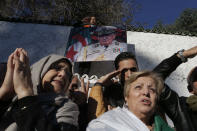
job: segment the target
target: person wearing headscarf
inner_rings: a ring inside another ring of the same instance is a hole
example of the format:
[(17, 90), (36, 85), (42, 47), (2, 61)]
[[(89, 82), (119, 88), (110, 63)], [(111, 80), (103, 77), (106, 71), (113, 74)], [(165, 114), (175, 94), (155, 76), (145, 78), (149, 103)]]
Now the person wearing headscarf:
[(65, 94), (65, 89), (66, 91), (71, 81), (72, 75), (72, 65), (70, 61), (66, 58), (62, 56), (54, 55), (50, 55), (45, 57), (31, 66), (31, 72), (29, 66), (27, 53), (24, 49), (20, 48), (12, 53), (8, 59), (8, 67), (5, 79), (0, 91), (0, 102), (6, 103), (7, 98), (10, 92), (15, 92), (16, 96), (9, 105), (0, 108), (1, 117), (0, 126), (0, 130), (6, 130), (11, 131), (22, 130), (26, 131), (43, 130), (49, 131), (50, 130), (58, 130), (62, 131), (67, 130), (71, 130), (73, 131), (78, 130), (78, 115), (79, 113), (77, 105), (70, 100)]

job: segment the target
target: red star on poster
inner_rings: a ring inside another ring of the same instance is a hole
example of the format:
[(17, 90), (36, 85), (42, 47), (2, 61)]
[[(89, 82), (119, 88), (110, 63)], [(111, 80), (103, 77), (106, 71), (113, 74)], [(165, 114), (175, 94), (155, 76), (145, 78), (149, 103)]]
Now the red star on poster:
[(74, 61), (74, 55), (78, 53), (77, 51), (74, 51), (74, 46), (72, 46), (70, 50), (67, 52), (66, 57), (72, 59), (70, 60)]

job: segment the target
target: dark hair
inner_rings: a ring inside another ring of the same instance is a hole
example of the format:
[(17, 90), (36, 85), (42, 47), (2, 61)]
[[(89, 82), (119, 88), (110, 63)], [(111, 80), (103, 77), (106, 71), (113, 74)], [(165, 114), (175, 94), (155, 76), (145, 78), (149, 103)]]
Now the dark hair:
[(134, 54), (130, 52), (121, 52), (115, 59), (114, 63), (116, 71), (119, 67), (119, 62), (125, 60), (129, 59), (133, 59), (136, 63), (137, 65), (137, 61), (136, 58)]
[(86, 16), (88, 17), (84, 17), (81, 21), (86, 24), (90, 22), (91, 18), (90, 16)]
[(80, 21), (84, 23), (82, 24), (90, 24), (90, 22), (92, 18), (93, 17), (97, 18), (94, 16), (87, 16), (85, 17)]
[(105, 100), (107, 100), (108, 105), (111, 105), (113, 107), (122, 107), (124, 103), (123, 88), (120, 84), (121, 83), (115, 83), (107, 87), (105, 87), (103, 93)]
[(189, 92), (193, 91), (194, 86), (193, 88), (193, 82), (197, 81), (197, 67), (194, 67), (190, 72), (187, 78), (188, 86), (187, 87), (189, 91)]

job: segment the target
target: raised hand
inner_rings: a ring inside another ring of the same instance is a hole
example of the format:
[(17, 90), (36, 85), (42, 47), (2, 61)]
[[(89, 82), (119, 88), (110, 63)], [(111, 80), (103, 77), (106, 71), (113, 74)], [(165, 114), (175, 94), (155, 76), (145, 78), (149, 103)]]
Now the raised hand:
[(0, 89), (0, 99), (2, 100), (6, 100), (12, 98), (14, 95), (14, 89), (13, 80), (14, 66), (13, 62), (14, 54), (13, 52), (8, 58), (7, 65), (7, 69), (3, 84), (2, 83), (2, 87)]
[(14, 53), (14, 66), (15, 64), (14, 71), (13, 80), (15, 93), (17, 94), (18, 98), (18, 99), (22, 98), (26, 96), (32, 96), (33, 94), (33, 88), (32, 84), (30, 68), (27, 53), (24, 49), (20, 48), (18, 49), (16, 49)]
[(85, 85), (84, 78), (81, 78), (80, 82), (81, 80), (81, 92), (82, 92), (86, 95), (86, 99), (87, 98), (89, 90), (89, 83), (90, 85), (89, 80)]
[(86, 83), (88, 84), (85, 84), (84, 79), (85, 78), (81, 78), (81, 86), (80, 88), (78, 84), (79, 80), (77, 76), (74, 76), (71, 83), (69, 87), (69, 96), (75, 103), (79, 105), (84, 104), (87, 102), (88, 93), (89, 89), (89, 82)]
[(112, 79), (113, 78), (120, 74), (122, 72), (120, 70), (116, 70), (116, 71), (111, 72), (101, 77), (97, 82), (103, 85), (104, 86), (108, 86), (115, 82), (118, 82)]

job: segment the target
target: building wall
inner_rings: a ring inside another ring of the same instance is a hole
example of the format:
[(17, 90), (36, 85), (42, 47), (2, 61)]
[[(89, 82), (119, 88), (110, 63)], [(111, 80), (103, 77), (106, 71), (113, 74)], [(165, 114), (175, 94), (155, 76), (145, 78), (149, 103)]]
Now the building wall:
[(65, 26), (50, 25), (44, 24), (38, 24), (20, 23), (8, 22), (0, 21), (0, 51), (1, 53), (0, 58), (0, 62), (6, 62), (9, 55), (10, 54), (17, 48), (22, 48), (26, 49), (29, 54), (30, 58), (30, 63), (32, 64), (41, 58), (49, 54), (53, 53), (57, 54), (64, 55), (66, 47), (66, 45), (69, 35), (71, 27)]
[[(135, 44), (135, 50), (139, 65), (142, 70), (146, 69), (151, 70), (164, 59), (169, 57), (175, 53), (176, 52), (182, 49), (188, 49), (194, 46), (197, 46), (197, 37), (185, 36), (176, 35), (162, 34), (149, 33), (139, 32), (134, 32), (128, 31), (127, 34), (127, 42), (130, 43)], [(175, 72), (173, 72), (171, 76), (167, 79), (167, 82), (173, 90), (174, 90), (181, 96), (186, 96), (190, 95), (186, 87), (187, 87), (187, 76), (190, 70), (195, 66), (197, 66), (197, 56), (192, 59), (189, 59), (188, 62), (182, 64), (177, 68)]]

